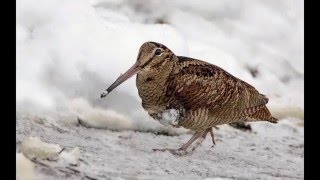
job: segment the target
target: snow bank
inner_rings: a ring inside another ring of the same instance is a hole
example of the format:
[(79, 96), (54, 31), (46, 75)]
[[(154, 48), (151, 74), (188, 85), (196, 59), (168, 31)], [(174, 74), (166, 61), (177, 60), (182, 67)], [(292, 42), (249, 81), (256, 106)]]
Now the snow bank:
[(104, 128), (112, 130), (122, 129), (127, 130), (131, 130), (135, 128), (132, 120), (131, 120), (127, 117), (123, 115), (111, 110), (107, 110), (99, 108), (93, 108), (88, 102), (83, 99), (78, 98), (80, 99), (74, 99), (71, 103), (70, 107), (72, 112), (74, 112), (78, 117), (80, 121), (88, 126), (98, 128)]
[(96, 128), (114, 130), (136, 130), (144, 132), (152, 132), (165, 134), (172, 135), (176, 135), (181, 134), (187, 132), (187, 130), (183, 128), (174, 128), (170, 126), (162, 126), (160, 123), (166, 122), (165, 125), (168, 125), (169, 121), (174, 124), (172, 116), (177, 116), (176, 112), (172, 112), (171, 114), (165, 114), (164, 116), (165, 120), (159, 123), (149, 117), (148, 117), (147, 113), (142, 110), (132, 113), (132, 117), (128, 117), (116, 111), (109, 109), (104, 109), (100, 107), (95, 107), (90, 104), (85, 99), (81, 98), (75, 98), (70, 102), (69, 107), (71, 112), (78, 117), (79, 123), (87, 127), (91, 127)]
[(62, 148), (57, 144), (52, 144), (46, 143), (42, 141), (37, 137), (27, 137), (22, 143), (20, 148), (23, 154), (30, 159), (39, 158), (39, 159), (48, 160), (57, 160), (60, 152), (61, 152)]
[[(135, 62), (140, 45), (147, 41), (155, 41), (165, 44), (178, 55), (188, 56), (201, 59), (215, 64), (225, 69), (234, 75), (252, 84), (262, 93), (268, 96), (270, 100), (268, 104), (272, 113), (277, 113), (282, 119), (291, 116), (303, 119), (304, 104), (303, 91), (304, 66), (303, 57), (303, 10), (304, 2), (300, 0), (290, 1), (253, 1), (241, 0), (237, 2), (204, 0), (200, 2), (179, 0), (175, 1), (137, 1), (125, 0), (121, 1), (111, 0), (74, 1), (52, 0), (17, 0), (16, 26), (17, 60), (17, 111), (23, 111), (47, 115), (47, 112), (60, 112), (74, 113), (93, 126), (122, 130), (158, 131), (164, 127), (157, 122), (151, 120), (141, 107), (141, 101), (138, 96), (134, 77), (121, 85), (106, 98), (100, 99), (100, 93), (115, 80), (119, 74), (124, 72)], [(85, 99), (90, 106), (80, 101), (73, 101), (77, 98)], [(69, 107), (73, 102), (73, 108)]]
[(29, 163), (24, 156), (24, 154), (27, 158), (32, 159), (37, 159), (53, 161), (57, 161), (63, 164), (68, 165), (78, 166), (81, 153), (78, 147), (76, 147), (73, 149), (69, 151), (63, 150), (59, 144), (57, 144), (47, 143), (42, 141), (37, 137), (29, 137), (24, 140), (23, 141), (20, 147), (20, 149), (23, 154), (17, 154), (17, 162), (21, 162), (21, 168), (26, 168), (26, 171), (31, 171), (31, 167)]

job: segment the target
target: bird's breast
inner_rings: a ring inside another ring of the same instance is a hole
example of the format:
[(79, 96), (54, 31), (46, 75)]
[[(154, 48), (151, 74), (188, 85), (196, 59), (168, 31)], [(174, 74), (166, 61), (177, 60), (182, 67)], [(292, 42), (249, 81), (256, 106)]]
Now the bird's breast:
[(164, 95), (167, 88), (165, 79), (162, 79), (153, 75), (148, 74), (144, 75), (139, 75), (138, 73), (136, 83), (139, 95), (142, 100), (142, 104), (143, 108), (148, 109), (152, 109), (156, 110), (159, 109), (163, 109), (168, 101), (168, 97)]

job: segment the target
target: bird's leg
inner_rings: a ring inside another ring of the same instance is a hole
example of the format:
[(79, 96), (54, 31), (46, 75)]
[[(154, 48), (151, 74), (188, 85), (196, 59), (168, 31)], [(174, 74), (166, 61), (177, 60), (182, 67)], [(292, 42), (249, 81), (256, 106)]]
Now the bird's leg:
[(196, 132), (188, 142), (181, 146), (178, 150), (186, 151), (187, 148), (197, 139), (204, 133), (202, 132)]
[(199, 147), (200, 144), (204, 141), (206, 137), (209, 132), (211, 133), (212, 132), (212, 128), (210, 128), (206, 129), (206, 130), (202, 132), (202, 136), (198, 139), (195, 145), (192, 149), (191, 151), (193, 151), (198, 147)]
[[(210, 133), (212, 140), (212, 141), (215, 146), (215, 141), (214, 137), (213, 128), (211, 128), (213, 127), (209, 128), (204, 131), (200, 132), (196, 132), (191, 138), (188, 142), (183, 145), (178, 149), (167, 149), (169, 148), (161, 149), (152, 149), (155, 151), (168, 151), (172, 153), (172, 154), (179, 155), (183, 155), (187, 154), (187, 149), (196, 139), (197, 141), (195, 145), (191, 150), (192, 153), (196, 148), (198, 148), (200, 144), (204, 141), (208, 133)], [(215, 128), (219, 129), (216, 127), (215, 127)]]
[(201, 136), (203, 135), (203, 132), (196, 132), (191, 138), (188, 142), (183, 145), (178, 149), (167, 149), (169, 148), (161, 149), (152, 149), (155, 151), (169, 151), (174, 154), (177, 155), (182, 155), (187, 153), (186, 150), (191, 144)]
[(213, 130), (211, 127), (210, 133), (212, 140), (213, 144), (212, 148), (215, 144), (215, 142)]

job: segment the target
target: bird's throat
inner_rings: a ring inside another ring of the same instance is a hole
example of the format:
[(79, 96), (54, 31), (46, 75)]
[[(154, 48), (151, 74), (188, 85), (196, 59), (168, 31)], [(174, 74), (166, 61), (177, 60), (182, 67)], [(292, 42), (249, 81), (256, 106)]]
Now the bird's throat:
[(136, 83), (139, 95), (141, 97), (143, 106), (146, 107), (160, 106), (167, 101), (166, 100), (162, 98), (167, 98), (163, 96), (163, 94), (166, 90), (168, 79), (170, 78), (171, 72), (173, 68), (169, 66), (169, 67), (160, 68), (156, 70), (142, 71), (137, 74), (137, 76)]

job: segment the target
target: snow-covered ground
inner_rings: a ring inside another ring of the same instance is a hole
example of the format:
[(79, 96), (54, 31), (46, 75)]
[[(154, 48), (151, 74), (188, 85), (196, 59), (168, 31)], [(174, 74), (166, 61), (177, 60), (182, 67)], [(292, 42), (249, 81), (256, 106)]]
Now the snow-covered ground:
[(53, 122), (42, 117), (33, 117), (29, 115), (17, 115), (17, 146), (20, 147), (23, 142), (28, 142), (28, 136), (38, 137), (46, 143), (59, 144), (68, 152), (78, 147), (80, 151), (80, 157), (79, 166), (71, 166), (59, 161), (39, 161), (47, 165), (34, 162), (34, 173), (38, 179), (79, 179), (87, 176), (97, 179), (201, 179), (210, 178), (243, 179), (303, 179), (304, 151), (304, 130), (299, 124), (301, 120), (283, 120), (276, 125), (266, 123), (252, 124), (253, 132), (244, 132), (225, 125), (215, 132), (216, 144), (213, 148), (209, 138), (197, 149), (192, 154), (184, 156), (175, 156), (168, 152), (155, 152), (151, 149), (160, 148), (178, 148), (190, 138), (192, 134), (184, 134), (177, 136), (168, 136), (164, 134), (159, 134), (131, 131), (123, 131), (119, 132), (100, 129), (88, 128), (79, 125), (67, 126), (60, 122)]
[[(70, 177), (76, 179), (86, 174), (99, 179), (120, 177), (127, 179), (136, 178), (141, 179), (168, 178), (203, 179), (209, 177), (215, 177), (243, 179), (303, 179), (304, 140), (303, 129), (304, 115), (304, 41), (303, 0), (269, 0), (255, 1), (243, 0), (233, 1), (229, 0), (217, 1), (156, 0), (152, 1), (140, 0), (17, 0), (17, 26), (16, 30), (17, 42), (17, 131), (17, 152), (21, 151), (21, 142), (28, 137), (35, 136), (48, 143), (57, 144), (71, 152), (74, 148), (79, 147), (80, 151), (79, 172)], [(166, 127), (151, 119), (141, 107), (134, 78), (127, 81), (102, 100), (100, 95), (115, 79), (135, 62), (140, 45), (147, 41), (156, 41), (164, 44), (176, 54), (201, 59), (217, 65), (253, 85), (270, 99), (268, 105), (273, 115), (281, 119), (280, 124), (252, 123), (254, 133), (244, 132), (225, 126), (217, 131), (217, 145), (211, 149), (210, 140), (206, 140), (201, 147), (189, 157), (176, 157), (166, 152), (152, 152), (151, 148), (178, 147), (191, 137), (187, 130)], [(63, 172), (43, 165), (35, 164), (34, 177), (39, 178), (65, 179)], [(67, 171), (65, 163), (47, 161), (54, 164)], [(86, 128), (78, 124), (77, 117), (86, 125), (94, 128)], [(17, 153), (17, 159), (26, 160)]]

